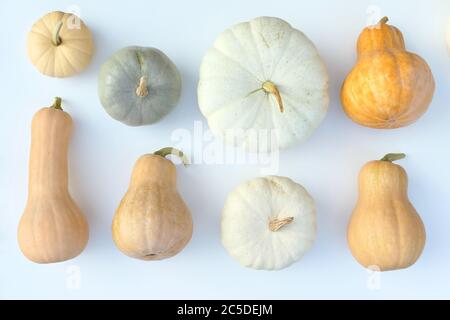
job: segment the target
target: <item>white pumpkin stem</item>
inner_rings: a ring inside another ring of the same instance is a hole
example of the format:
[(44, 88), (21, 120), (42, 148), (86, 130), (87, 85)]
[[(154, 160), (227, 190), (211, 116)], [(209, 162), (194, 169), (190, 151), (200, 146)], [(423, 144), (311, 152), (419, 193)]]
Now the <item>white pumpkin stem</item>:
[(147, 76), (142, 76), (140, 79), (139, 84), (136, 90), (136, 94), (140, 97), (145, 97), (148, 95), (147, 80), (148, 80)]
[(182, 151), (172, 147), (165, 147), (153, 153), (154, 155), (158, 155), (165, 158), (169, 155), (175, 155), (180, 158), (184, 166), (187, 166), (189, 163), (189, 161)]
[(275, 84), (274, 85), (271, 81), (267, 81), (263, 83), (262, 88), (266, 93), (273, 94), (275, 97), (279, 106), (280, 112), (284, 113), (284, 107), (282, 99), (279, 91)]
[(404, 158), (407, 156), (403, 153), (388, 153), (390, 154), (386, 154), (380, 161), (384, 161), (393, 162), (397, 160), (399, 160)]
[(294, 218), (295, 217), (286, 217), (288, 218), (279, 219), (275, 219), (270, 221), (269, 223), (269, 227), (270, 231), (275, 232), (282, 228), (284, 226), (289, 224), (293, 222)]
[(55, 96), (54, 101), (53, 105), (49, 108), (53, 108), (59, 110), (63, 110), (61, 106), (62, 99), (60, 97), (56, 97)]
[(62, 40), (59, 34), (60, 34), (61, 29), (63, 25), (63, 22), (61, 21), (57, 21), (59, 22), (55, 25), (52, 36), (52, 41), (53, 45), (58, 46), (62, 43)]

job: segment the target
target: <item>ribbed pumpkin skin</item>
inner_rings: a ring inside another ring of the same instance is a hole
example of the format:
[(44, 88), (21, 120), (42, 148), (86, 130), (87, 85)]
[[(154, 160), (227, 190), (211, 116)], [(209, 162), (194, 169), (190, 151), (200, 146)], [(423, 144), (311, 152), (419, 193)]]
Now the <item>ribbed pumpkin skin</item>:
[[(48, 76), (62, 78), (74, 75), (85, 69), (89, 64), (92, 58), (94, 50), (93, 38), (91, 33), (82, 20), (72, 14), (57, 11), (49, 13), (36, 22), (29, 33), (27, 42), (28, 54), (31, 61), (40, 72)], [(59, 34), (62, 44), (56, 45), (52, 42), (54, 29), (59, 21), (64, 22)]]
[(85, 218), (71, 197), (68, 191), (68, 174), (67, 153), (72, 127), (72, 121), (70, 115), (61, 110), (50, 108), (43, 108), (34, 115), (32, 126), (32, 137), (29, 170), (29, 191), (27, 205), (19, 224), (18, 233), (19, 246), (26, 257), (37, 263), (50, 263), (63, 261), (73, 258), (82, 252), (88, 242), (88, 226)]
[(357, 63), (344, 82), (341, 93), (341, 99), (345, 113), (355, 122), (364, 126), (383, 129), (392, 129), (406, 126), (414, 122), (424, 114), (430, 105), (435, 88), (434, 78), (428, 64), (416, 54), (406, 51), (403, 36), (397, 28), (384, 23), (364, 29), (357, 42), (358, 59)]
[(176, 169), (172, 162), (158, 155), (147, 154), (141, 157), (135, 164), (129, 188), (118, 208), (114, 217), (112, 227), (113, 240), (118, 248), (125, 254), (131, 257), (144, 260), (161, 260), (174, 256), (185, 247), (192, 237), (193, 224), (190, 211), (177, 191), (176, 186)]
[(373, 161), (366, 164), (362, 169), (359, 176), (359, 198), (348, 227), (348, 244), (353, 255), (359, 263), (365, 267), (371, 267), (375, 266), (381, 271), (385, 271), (406, 268), (415, 263), (421, 254), (425, 244), (425, 229), (422, 221), (408, 198), (407, 191), (407, 174), (401, 166), (385, 161)]

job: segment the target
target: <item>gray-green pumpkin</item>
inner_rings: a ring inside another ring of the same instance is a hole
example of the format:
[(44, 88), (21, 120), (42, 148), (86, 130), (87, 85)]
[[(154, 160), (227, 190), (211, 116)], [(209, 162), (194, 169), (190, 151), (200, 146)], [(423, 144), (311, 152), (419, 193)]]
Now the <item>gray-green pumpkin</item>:
[(155, 123), (165, 116), (175, 107), (179, 100), (181, 91), (181, 77), (174, 63), (162, 52), (158, 49), (133, 46), (121, 49), (117, 52), (101, 66), (98, 91), (101, 102), (107, 113), (113, 118), (131, 126), (137, 126)]

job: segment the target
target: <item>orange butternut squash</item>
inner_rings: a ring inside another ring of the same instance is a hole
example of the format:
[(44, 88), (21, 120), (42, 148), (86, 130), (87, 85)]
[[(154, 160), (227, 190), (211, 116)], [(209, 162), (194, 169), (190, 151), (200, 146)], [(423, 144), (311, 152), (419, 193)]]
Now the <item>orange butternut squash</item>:
[(408, 198), (407, 189), (407, 175), (405, 170), (398, 165), (391, 162), (403, 158), (404, 154), (388, 154), (382, 160), (369, 162), (361, 170), (359, 176), (359, 198), (350, 220), (348, 228), (348, 243), (351, 251), (356, 260), (365, 267), (370, 267), (382, 271), (406, 268), (414, 264), (421, 254), (425, 244), (425, 229), (422, 221)]
[(171, 148), (164, 148), (152, 154), (146, 154), (139, 158), (134, 167), (129, 188), (121, 202), (115, 214), (112, 225), (113, 240), (118, 248), (125, 254), (131, 257), (144, 260), (160, 260), (174, 256), (184, 248), (191, 238), (193, 227), (191, 213), (176, 189), (176, 169), (173, 163), (164, 157), (170, 154), (175, 154), (181, 157), (186, 165), (187, 161), (181, 151)]
[(406, 50), (403, 35), (396, 27), (387, 24), (388, 18), (383, 18), (378, 25), (370, 27), (364, 29), (359, 37), (357, 45), (358, 58), (357, 63), (345, 80), (341, 92), (341, 100), (345, 112), (353, 121), (364, 126), (383, 129), (399, 128), (413, 123), (425, 113), (431, 103), (435, 88), (434, 78), (428, 64), (419, 56)]
[(25, 210), (21, 218), (18, 229), (18, 240), (20, 248), (25, 256), (32, 261), (38, 263), (49, 263), (58, 262), (70, 259), (80, 254), (86, 246), (88, 239), (88, 225), (84, 216), (71, 197), (68, 190), (68, 146), (72, 129), (72, 120), (69, 114), (61, 110), (61, 98), (56, 98), (53, 106), (39, 110), (33, 117), (32, 126), (32, 136), (29, 167), (29, 184), (28, 199)]

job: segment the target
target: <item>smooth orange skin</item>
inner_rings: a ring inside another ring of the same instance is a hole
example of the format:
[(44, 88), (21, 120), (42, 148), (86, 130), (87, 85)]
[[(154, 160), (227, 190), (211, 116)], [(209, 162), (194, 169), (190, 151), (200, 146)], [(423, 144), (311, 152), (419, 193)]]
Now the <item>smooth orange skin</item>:
[(365, 28), (359, 37), (357, 45), (358, 58), (357, 63), (345, 80), (341, 92), (341, 101), (345, 112), (353, 121), (361, 125), (373, 128), (390, 129), (407, 126), (421, 117), (427, 110), (432, 100), (435, 88), (435, 82), (431, 71), (425, 60), (413, 53), (406, 51), (403, 36), (397, 28), (381, 22), (379, 25)]
[(406, 268), (414, 264), (420, 256), (424, 248), (426, 235), (423, 222), (408, 198), (407, 191), (407, 175), (404, 169), (400, 166), (387, 161), (371, 161), (362, 168), (359, 177), (359, 198), (350, 220), (347, 234), (348, 244), (354, 258), (362, 265), (367, 268), (372, 268), (379, 271), (386, 271)]
[(176, 168), (172, 162), (158, 155), (147, 154), (140, 157), (134, 167), (128, 191), (123, 198), (113, 218), (112, 229), (113, 239), (118, 249), (130, 257), (143, 260), (160, 260), (169, 258), (180, 252), (191, 239), (193, 230), (193, 223), (190, 211), (176, 189)]
[(21, 251), (30, 260), (37, 263), (52, 263), (64, 261), (75, 257), (83, 251), (87, 244), (89, 236), (89, 228), (85, 217), (71, 197), (68, 190), (68, 147), (72, 130), (72, 120), (69, 114), (63, 111), (52, 108), (43, 108), (36, 113), (32, 122), (32, 137), (29, 167), (29, 188), (27, 204), (18, 226), (18, 240)]

